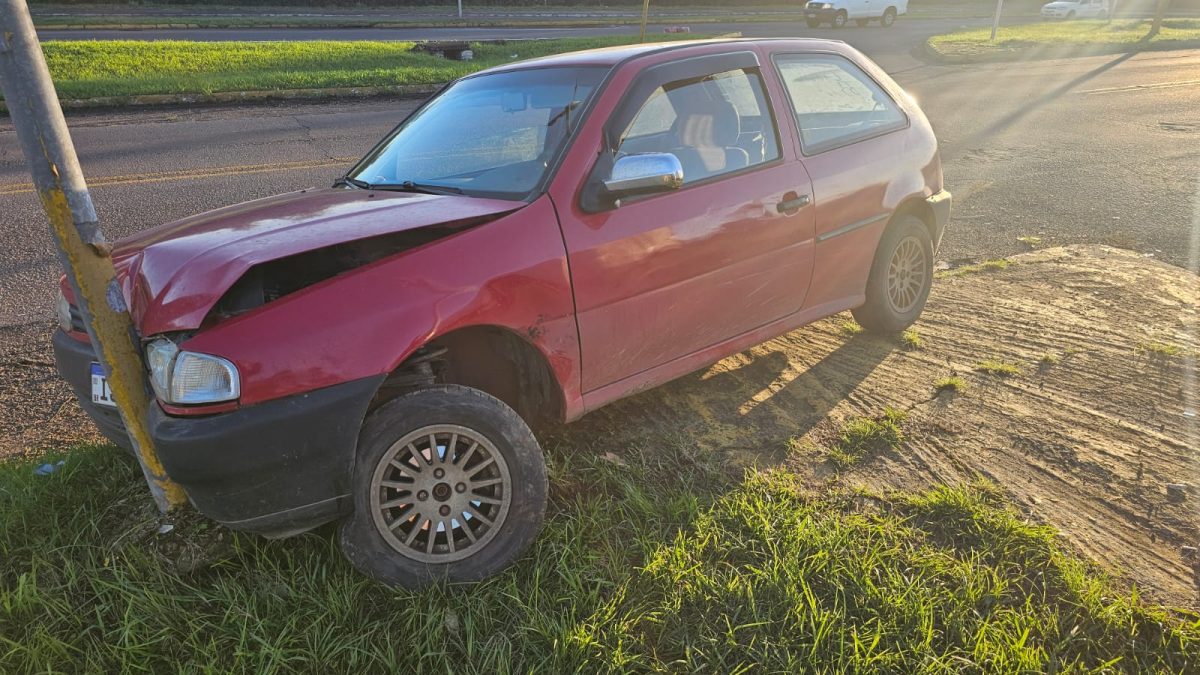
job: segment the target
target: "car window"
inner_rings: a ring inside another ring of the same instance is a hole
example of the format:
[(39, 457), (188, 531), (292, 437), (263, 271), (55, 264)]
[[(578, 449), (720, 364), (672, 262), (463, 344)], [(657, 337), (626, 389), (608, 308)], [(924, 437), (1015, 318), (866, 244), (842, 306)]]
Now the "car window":
[(733, 70), (668, 84), (653, 91), (625, 129), (618, 150), (619, 154), (662, 152), (676, 154), (683, 168), (684, 184), (694, 182), (775, 160), (779, 157), (777, 134), (758, 74), (740, 70)]
[(545, 175), (550, 164), (577, 125), (586, 102), (605, 75), (605, 69), (556, 67), (496, 73), (462, 79), (438, 95), (394, 132), (351, 172), (351, 178), (376, 186), (400, 185), (407, 181), (430, 184), (470, 194), (519, 198), (532, 191)]
[(907, 118), (887, 93), (864, 72), (848, 60), (835, 55), (781, 55), (775, 61), (785, 85), (800, 131), (804, 152), (811, 154), (867, 137), (906, 126)]

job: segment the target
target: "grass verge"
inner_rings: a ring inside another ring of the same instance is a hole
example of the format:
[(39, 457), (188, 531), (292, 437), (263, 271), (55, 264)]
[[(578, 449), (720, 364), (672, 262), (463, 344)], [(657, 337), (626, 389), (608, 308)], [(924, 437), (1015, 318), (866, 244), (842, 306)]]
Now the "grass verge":
[(135, 464), (110, 448), (80, 449), (50, 476), (35, 476), (29, 461), (0, 462), (0, 672), (250, 671), (395, 672), (443, 670), (449, 662), (468, 672), (671, 671), (1039, 672), (1103, 669), (1184, 671), (1200, 658), (1199, 617), (1148, 606), (1134, 594), (1118, 593), (1103, 576), (1058, 549), (1052, 529), (1029, 524), (985, 484), (884, 497), (845, 493), (811, 496), (782, 468), (733, 477), (685, 445), (659, 440), (617, 464), (584, 452), (551, 447), (552, 503), (546, 532), (516, 568), (475, 586), (435, 587), (418, 593), (384, 589), (357, 576), (339, 554), (330, 528), (282, 542), (231, 534), (196, 517), (178, 520), (174, 532), (160, 536)]
[[(516, 60), (553, 54), (637, 42), (637, 36), (518, 41), (501, 44), (472, 44), (476, 59), (462, 63), (412, 51), (412, 42), (334, 41), (280, 42), (100, 41), (49, 41), (42, 46), (61, 99), (169, 94), (210, 94), (219, 92), (312, 89), (431, 84), (445, 82), (478, 70)], [(703, 37), (701, 35), (663, 36), (666, 40)]]
[(995, 42), (990, 41), (990, 29), (965, 30), (931, 37), (927, 42), (927, 50), (934, 56), (944, 60), (961, 62), (1022, 59), (1169, 49), (1200, 48), (1200, 19), (1165, 19), (1160, 33), (1152, 38), (1148, 37), (1150, 21), (1143, 20), (1044, 22), (1002, 27)]
[[(183, 15), (166, 17), (152, 16), (82, 15), (74, 16), (34, 17), (36, 26), (41, 29), (106, 30), (281, 28), (313, 29), (318, 28), (456, 28), (505, 28), (620, 26), (635, 26), (640, 24), (640, 17), (619, 16), (601, 17), (488, 17), (484, 16), (459, 19), (455, 16), (389, 17), (372, 18), (368, 16), (348, 17), (325, 16), (319, 17), (289, 16), (195, 16)], [(773, 14), (697, 15), (665, 15), (650, 18), (647, 33), (662, 34), (662, 25), (710, 24), (714, 23), (797, 22), (805, 20), (803, 13), (777, 13)]]

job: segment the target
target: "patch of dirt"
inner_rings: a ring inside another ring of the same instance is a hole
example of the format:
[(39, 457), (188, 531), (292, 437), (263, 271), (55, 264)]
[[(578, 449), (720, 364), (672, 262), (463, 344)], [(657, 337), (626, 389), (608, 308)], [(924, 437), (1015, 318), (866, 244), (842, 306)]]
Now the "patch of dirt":
[(85, 442), (106, 442), (77, 403), (69, 387), (57, 374), (50, 340), (55, 328), (55, 322), (47, 322), (0, 328), (0, 458), (24, 454), (35, 455), (43, 451), (63, 448)]
[[(1099, 246), (1048, 249), (1014, 256), (1008, 269), (939, 280), (917, 329), (926, 344), (919, 350), (906, 349), (898, 340), (861, 334), (847, 338), (837, 316), (763, 344), (675, 382), (608, 407), (572, 426), (571, 436), (604, 438), (616, 448), (661, 433), (683, 434), (709, 452), (766, 467), (784, 460), (819, 489), (836, 485), (886, 491), (987, 478), (998, 484), (1031, 519), (1058, 527), (1065, 542), (1147, 597), (1175, 606), (1200, 607), (1196, 574), (1181, 547), (1200, 544), (1200, 464), (1194, 371), (1200, 279), (1186, 271), (1127, 251)], [(904, 443), (897, 449), (871, 455), (844, 472), (822, 456), (845, 419), (879, 415), (887, 405), (908, 411)], [(1019, 376), (1003, 378), (976, 373), (973, 366), (986, 358), (1019, 365)], [(1165, 358), (1138, 352), (1149, 340), (1176, 345), (1181, 354)], [(956, 375), (967, 383), (963, 392), (934, 393), (935, 380)], [(1169, 499), (1166, 486), (1179, 482), (1191, 487), (1183, 501)]]
[[(1096, 245), (1042, 250), (1015, 256), (1007, 269), (938, 280), (926, 312), (916, 327), (925, 347), (913, 351), (893, 339), (862, 334), (846, 337), (839, 315), (775, 339), (674, 382), (607, 407), (566, 428), (566, 439), (600, 455), (628, 453), (630, 446), (650, 447), (665, 438), (690, 444), (734, 469), (785, 463), (806, 477), (815, 491), (838, 485), (884, 491), (989, 478), (1034, 520), (1057, 526), (1068, 546), (1086, 555), (1145, 596), (1170, 605), (1198, 607), (1197, 575), (1181, 548), (1200, 544), (1200, 459), (1195, 376), (1200, 280), (1192, 273), (1131, 252)], [(8, 329), (0, 356), (0, 457), (101, 439), (53, 371), (48, 324)], [(840, 470), (823, 456), (845, 419), (880, 415), (887, 405), (908, 411), (904, 441), (899, 448), (872, 454), (848, 470)], [(1004, 379), (975, 372), (974, 365), (988, 358), (1018, 365), (1022, 374)], [(934, 395), (934, 381), (953, 375), (965, 380), (965, 390)], [(1174, 344), (1179, 354), (1146, 353), (1145, 344)], [(1188, 484), (1183, 500), (1168, 498), (1167, 484)]]

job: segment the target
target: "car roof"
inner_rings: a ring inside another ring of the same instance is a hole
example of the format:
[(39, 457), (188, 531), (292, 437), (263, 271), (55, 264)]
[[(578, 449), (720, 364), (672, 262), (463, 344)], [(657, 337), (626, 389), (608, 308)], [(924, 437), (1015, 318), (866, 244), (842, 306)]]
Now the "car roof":
[(756, 39), (734, 38), (717, 38), (713, 39), (689, 40), (624, 45), (569, 52), (519, 61), (483, 70), (479, 74), (538, 67), (581, 66), (613, 66), (630, 59), (666, 51), (680, 50), (723, 43), (732, 47), (750, 44), (785, 43), (793, 48), (805, 51), (842, 51), (845, 47), (844, 41), (812, 38), (760, 38)]

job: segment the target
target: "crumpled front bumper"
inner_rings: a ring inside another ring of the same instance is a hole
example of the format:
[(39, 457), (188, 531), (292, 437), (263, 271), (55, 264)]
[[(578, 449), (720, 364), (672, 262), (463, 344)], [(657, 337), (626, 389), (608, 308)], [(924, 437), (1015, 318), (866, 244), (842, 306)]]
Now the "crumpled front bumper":
[[(349, 485), (359, 432), (368, 407), (384, 377), (379, 375), (209, 416), (176, 417), (166, 414), (156, 402), (151, 402), (148, 418), (151, 436), (168, 475), (183, 486), (197, 511), (229, 527), (271, 536), (288, 536), (340, 517), (349, 510)], [(128, 449), (131, 445), (117, 410), (90, 401), (90, 365), (95, 359), (91, 346), (58, 330), (53, 339), (56, 364), (61, 376), (70, 384), (84, 410), (111, 441)]]

